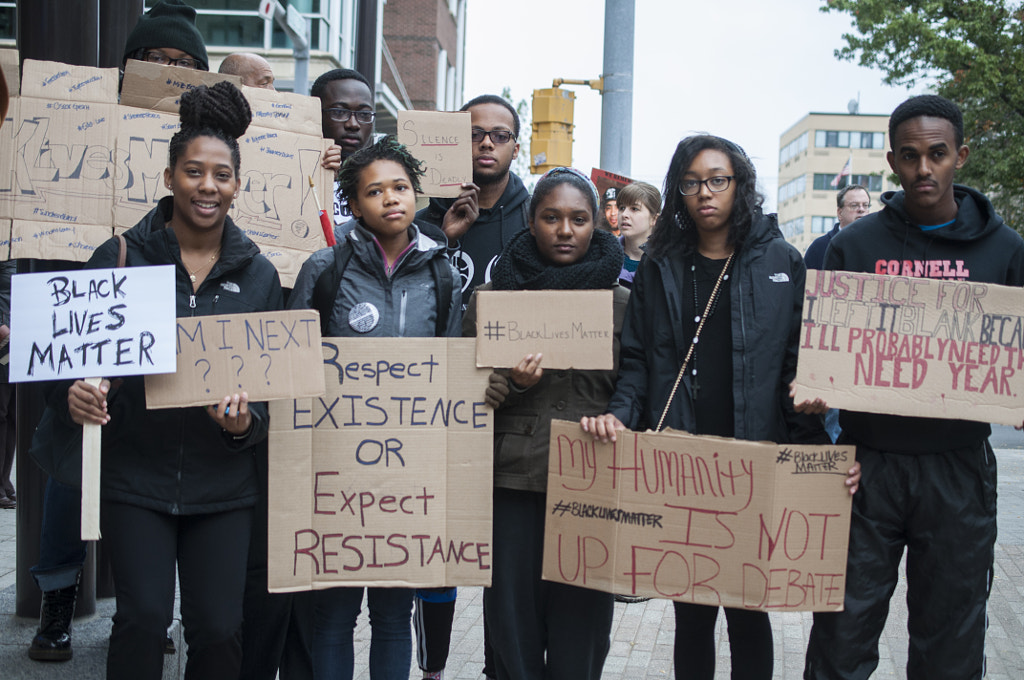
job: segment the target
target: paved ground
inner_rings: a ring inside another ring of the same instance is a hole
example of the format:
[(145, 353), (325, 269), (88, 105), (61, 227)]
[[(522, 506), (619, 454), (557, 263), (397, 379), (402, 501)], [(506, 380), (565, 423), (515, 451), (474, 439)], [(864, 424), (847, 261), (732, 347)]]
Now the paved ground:
[[(990, 679), (1005, 680), (1024, 679), (1024, 528), (1024, 437), (1010, 429), (1001, 429), (995, 441), (999, 443), (999, 537), (996, 549), (996, 568), (993, 592), (989, 604), (990, 626), (987, 641)], [(102, 678), (106, 647), (114, 605), (112, 600), (99, 600), (95, 617), (75, 623), (75, 658), (67, 664), (41, 664), (27, 659), (26, 650), (37, 622), (15, 616), (15, 511), (0, 510), (0, 679), (67, 679), (90, 680)], [(603, 676), (604, 680), (672, 678), (671, 658), (674, 623), (670, 602), (656, 600), (638, 604), (616, 604), (612, 645)], [(481, 588), (460, 590), (448, 672), (449, 679), (480, 679), (482, 664)], [(810, 622), (810, 614), (772, 614), (775, 639), (776, 678), (799, 679)], [(881, 662), (875, 679), (905, 678), (906, 636), (905, 584), (901, 579), (881, 646)], [(368, 680), (366, 669), (370, 633), (364, 617), (357, 631), (357, 680)], [(716, 678), (729, 678), (729, 651), (723, 616), (719, 620), (718, 636), (719, 663)], [(165, 678), (181, 678), (180, 656), (166, 658)], [(180, 649), (180, 626), (173, 629)]]

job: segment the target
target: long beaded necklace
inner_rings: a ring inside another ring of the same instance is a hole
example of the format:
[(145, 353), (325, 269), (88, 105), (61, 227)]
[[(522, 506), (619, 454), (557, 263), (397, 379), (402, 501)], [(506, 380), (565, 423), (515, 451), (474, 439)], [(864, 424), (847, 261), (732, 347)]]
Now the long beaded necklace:
[[(695, 316), (694, 320), (697, 325), (689, 350), (680, 367), (679, 372), (657, 425), (656, 431), (660, 431), (662, 427), (687, 365), (694, 353), (703, 327), (708, 318), (714, 310), (715, 305), (722, 282), (728, 279), (728, 271), (735, 254), (735, 250), (728, 258), (720, 274), (709, 299), (703, 315)], [(696, 296), (696, 254), (690, 269), (693, 276), (695, 303), (695, 310), (699, 308)], [(695, 387), (697, 370), (694, 364), (692, 371)], [(694, 395), (696, 399), (696, 386)]]

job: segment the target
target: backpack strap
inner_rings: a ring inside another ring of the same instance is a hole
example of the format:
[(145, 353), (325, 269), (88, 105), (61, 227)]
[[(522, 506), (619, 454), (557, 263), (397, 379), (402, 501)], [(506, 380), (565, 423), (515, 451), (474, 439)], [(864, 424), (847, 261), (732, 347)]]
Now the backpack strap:
[(435, 290), (437, 298), (437, 309), (435, 329), (435, 337), (445, 337), (446, 335), (454, 284), (451, 275), (450, 265), (447, 256), (442, 255), (430, 258), (430, 267), (435, 283)]
[(314, 285), (312, 296), (312, 308), (317, 310), (320, 315), (321, 332), (323, 337), (328, 337), (328, 326), (344, 271), (353, 253), (352, 248), (347, 239), (343, 239), (333, 247), (333, 264), (327, 267), (318, 277)]

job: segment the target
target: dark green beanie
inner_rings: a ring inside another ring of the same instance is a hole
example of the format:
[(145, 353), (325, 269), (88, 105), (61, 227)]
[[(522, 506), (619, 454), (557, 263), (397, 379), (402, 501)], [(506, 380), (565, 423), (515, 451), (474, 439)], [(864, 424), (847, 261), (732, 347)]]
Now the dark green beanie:
[(127, 39), (122, 64), (140, 49), (172, 48), (183, 51), (198, 61), (203, 70), (209, 70), (208, 57), (203, 38), (195, 25), (196, 11), (181, 0), (159, 0), (150, 10), (141, 16)]

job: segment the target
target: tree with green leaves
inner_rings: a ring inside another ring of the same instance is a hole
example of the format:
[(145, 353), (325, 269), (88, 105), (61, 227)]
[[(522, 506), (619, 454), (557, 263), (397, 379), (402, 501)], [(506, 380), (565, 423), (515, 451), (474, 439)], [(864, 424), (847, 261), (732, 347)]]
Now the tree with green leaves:
[(843, 34), (847, 45), (835, 51), (837, 57), (885, 72), (884, 83), (911, 87), (921, 80), (933, 82), (937, 93), (957, 103), (964, 113), (965, 141), (971, 149), (966, 166), (958, 174), (957, 181), (985, 192), (1006, 221), (1024, 235), (1024, 77), (1024, 2), (1009, 0), (824, 0), (821, 12), (847, 12), (857, 33)]

